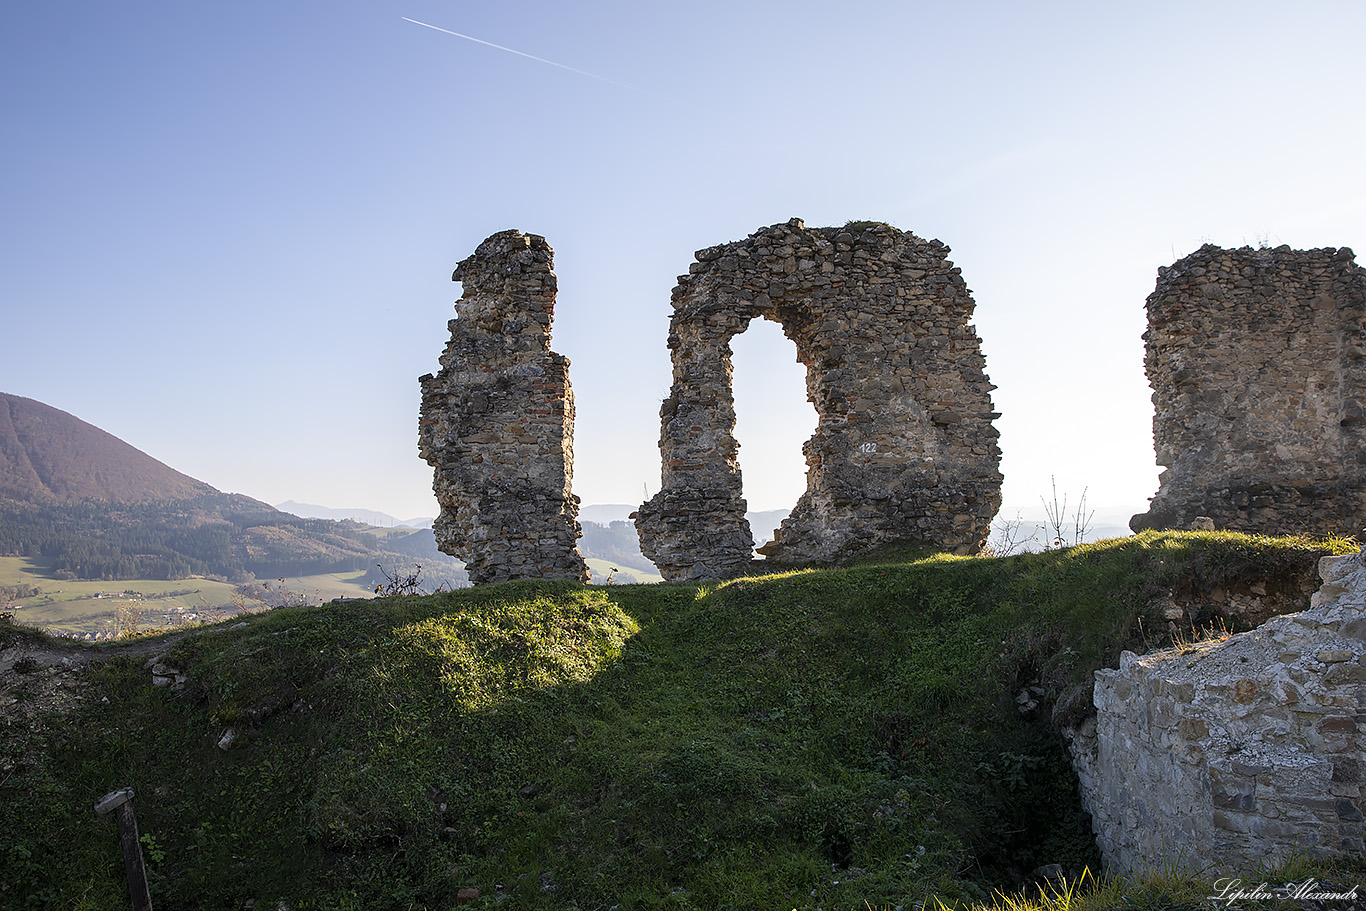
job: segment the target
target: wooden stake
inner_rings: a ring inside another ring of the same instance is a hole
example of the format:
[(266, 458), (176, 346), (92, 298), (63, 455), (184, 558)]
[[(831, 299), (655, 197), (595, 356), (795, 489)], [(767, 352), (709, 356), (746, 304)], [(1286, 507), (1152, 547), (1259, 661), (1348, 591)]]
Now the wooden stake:
[(94, 811), (101, 816), (113, 811), (116, 815), (124, 858), (132, 911), (152, 911), (144, 863), (135, 816), (131, 801), (135, 793), (131, 787), (109, 793), (94, 804)]

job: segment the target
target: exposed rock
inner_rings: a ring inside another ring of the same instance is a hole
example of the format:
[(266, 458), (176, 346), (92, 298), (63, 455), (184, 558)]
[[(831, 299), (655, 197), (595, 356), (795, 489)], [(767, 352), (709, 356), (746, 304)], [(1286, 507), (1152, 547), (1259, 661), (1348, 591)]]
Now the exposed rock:
[(673, 389), (661, 408), (662, 489), (635, 514), (642, 550), (668, 580), (727, 577), (743, 570), (752, 560), (753, 539), (746, 517), (734, 429), (730, 340), (756, 318), (774, 319), (797, 346), (799, 360), (807, 367), (807, 393), (819, 416), (818, 430), (805, 445), (808, 489), (762, 553), (777, 563), (834, 562), (880, 544), (913, 541), (969, 554), (981, 548), (1000, 502), (998, 433), (979, 341), (969, 322), (975, 305), (945, 245), (878, 223), (811, 229), (795, 220), (761, 229), (744, 240), (703, 249), (673, 291), (674, 312), (668, 342), (674, 365)]
[(438, 374), (421, 377), (420, 455), (435, 469), (433, 488), (442, 510), (433, 528), (440, 550), (464, 561), (473, 584), (521, 578), (565, 578), (588, 581), (588, 569), (575, 543), (581, 532), (577, 519), (578, 499), (571, 492), (574, 406), (566, 358), (550, 350), (550, 334), (557, 283), (553, 270), (553, 252), (543, 237), (509, 230), (488, 237), (452, 274), (464, 287)]
[(1366, 524), (1366, 419), (1362, 390), (1366, 388), (1366, 271), (1355, 264), (1351, 249), (1225, 249), (1208, 245), (1159, 272), (1155, 291), (1147, 298), (1146, 369), (1153, 391), (1155, 444), (1158, 464), (1166, 467), (1149, 511), (1130, 520), (1134, 530), (1190, 527), (1197, 517), (1207, 517), (1222, 530), (1275, 533), (1355, 534)]

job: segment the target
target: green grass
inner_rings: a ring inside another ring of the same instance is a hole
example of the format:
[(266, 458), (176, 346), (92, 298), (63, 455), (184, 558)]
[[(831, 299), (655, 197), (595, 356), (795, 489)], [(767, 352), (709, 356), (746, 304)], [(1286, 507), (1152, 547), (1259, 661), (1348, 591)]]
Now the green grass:
[[(915, 908), (926, 902), (988, 902), (1041, 863), (1060, 863), (1074, 875), (1099, 862), (1079, 811), (1074, 776), (1049, 717), (1021, 717), (1012, 698), (1022, 685), (1041, 685), (1056, 704), (1143, 639), (1138, 623), (1155, 595), (1171, 590), (1306, 571), (1322, 553), (1347, 551), (1348, 543), (1211, 534), (1151, 534), (1001, 561), (889, 552), (843, 570), (804, 570), (709, 585), (582, 586), (562, 583), (513, 583), (429, 596), (270, 612), (186, 636), (167, 648), (191, 681), (182, 692), (152, 687), (144, 658), (101, 646), (81, 711), (57, 724), (0, 726), (0, 756), (37, 756), (0, 775), (0, 908), (108, 908), (127, 902), (113, 823), (90, 812), (92, 802), (115, 787), (134, 786), (140, 828), (158, 848), (150, 877), (156, 907), (215, 909), (286, 902), (294, 909), (445, 909), (466, 886), (518, 908)], [(238, 736), (226, 752), (215, 745), (230, 727)]]
[[(936, 897), (921, 907), (921, 911), (1128, 911), (1207, 911), (1212, 908), (1257, 909), (1264, 911), (1303, 911), (1307, 908), (1335, 907), (1354, 908), (1358, 904), (1347, 899), (1294, 899), (1301, 887), (1314, 894), (1366, 896), (1366, 861), (1359, 857), (1313, 860), (1302, 854), (1280, 863), (1252, 862), (1239, 869), (1223, 871), (1207, 870), (1195, 873), (1160, 864), (1129, 876), (1098, 878), (1088, 869), (1063, 882), (1047, 882), (1012, 892), (996, 891), (985, 901), (947, 904)], [(1238, 893), (1258, 893), (1257, 898), (1237, 898)]]

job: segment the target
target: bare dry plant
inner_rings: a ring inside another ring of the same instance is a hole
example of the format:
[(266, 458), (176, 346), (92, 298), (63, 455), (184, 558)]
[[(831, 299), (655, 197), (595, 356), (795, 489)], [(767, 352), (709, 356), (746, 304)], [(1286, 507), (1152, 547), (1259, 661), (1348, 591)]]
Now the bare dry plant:
[(983, 547), (979, 555), (986, 557), (1007, 557), (1026, 549), (1028, 543), (1035, 540), (1036, 532), (1023, 537), (1023, 521), (1018, 511), (1014, 520), (997, 519), (993, 526), (993, 533), (990, 539)]
[(1052, 491), (1052, 499), (1051, 503), (1041, 495), (1040, 499), (1043, 504), (1048, 521), (1045, 548), (1049, 549), (1075, 545), (1083, 543), (1091, 529), (1091, 523), (1094, 517), (1094, 510), (1087, 512), (1086, 505), (1088, 487), (1084, 488), (1072, 518), (1072, 533), (1070, 537), (1066, 534), (1068, 496), (1065, 491), (1059, 503), (1056, 485), (1056, 477), (1050, 476)]

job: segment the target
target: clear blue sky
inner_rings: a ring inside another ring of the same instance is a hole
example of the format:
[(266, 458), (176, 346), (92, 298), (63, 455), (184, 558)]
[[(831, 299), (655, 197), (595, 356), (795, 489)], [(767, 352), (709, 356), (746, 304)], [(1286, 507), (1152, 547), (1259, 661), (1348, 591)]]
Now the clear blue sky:
[[(1205, 243), (1366, 247), (1365, 3), (1341, 2), (1022, 3), (1010, 2), (493, 2), (326, 0), (218, 3), (21, 0), (8, 4), (0, 42), (0, 304), (3, 321), (0, 390), (41, 400), (110, 431), (176, 468), (230, 492), (410, 515), (434, 514), (429, 468), (416, 457), (417, 376), (435, 370), (459, 290), (449, 273), (488, 234), (511, 227), (548, 236), (561, 280), (553, 347), (569, 357), (578, 407), (575, 489), (585, 503), (636, 503), (659, 486), (657, 406), (669, 389), (668, 293), (696, 250), (796, 216), (815, 226), (872, 218), (948, 243), (971, 289), (999, 412), (1007, 508), (1036, 506), (1050, 481), (1103, 507), (1141, 509), (1157, 487), (1141, 337), (1156, 270)], [(800, 445), (814, 423), (793, 349), (772, 326), (753, 329), (736, 343), (740, 452), (751, 508), (790, 507), (803, 487)], [(405, 16), (593, 74), (584, 75), (407, 22)]]

